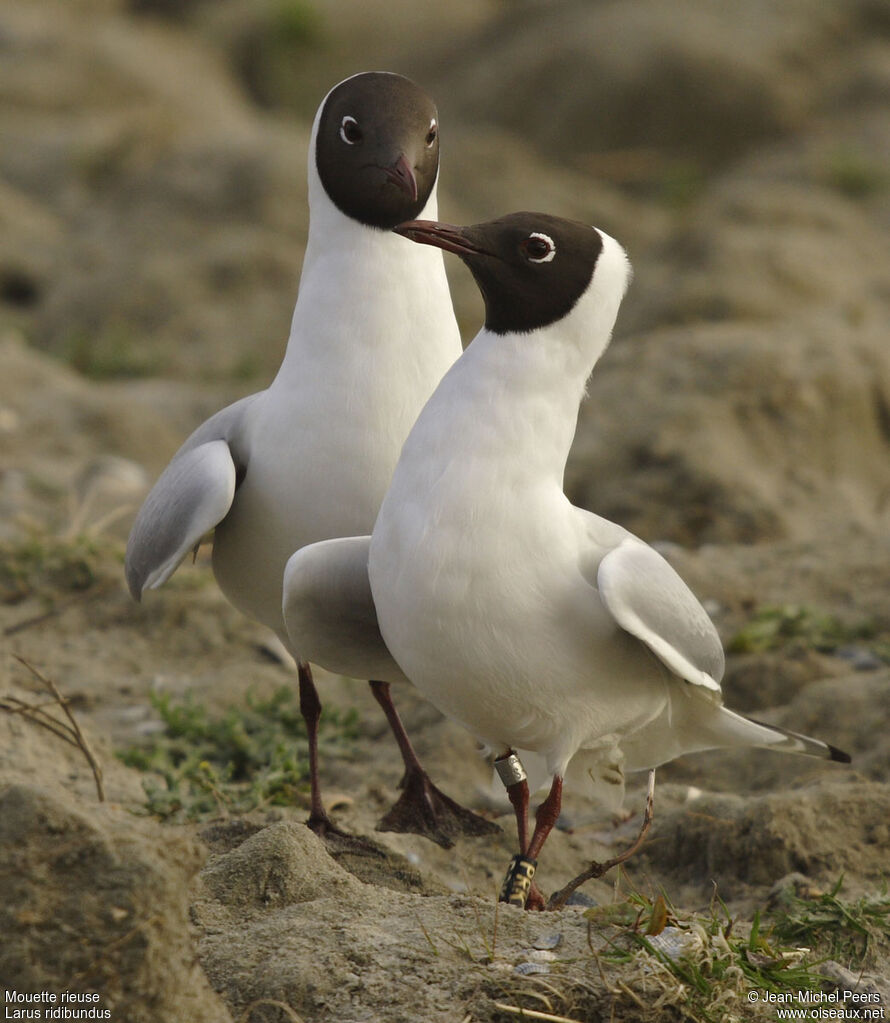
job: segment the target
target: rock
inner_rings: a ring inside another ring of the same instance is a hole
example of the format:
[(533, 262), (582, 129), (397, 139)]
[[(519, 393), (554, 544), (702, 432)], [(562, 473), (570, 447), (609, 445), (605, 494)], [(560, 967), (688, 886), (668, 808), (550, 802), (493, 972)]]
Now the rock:
[(849, 992), (856, 992), (860, 997), (854, 1001), (847, 996), (846, 1002), (866, 1008), (870, 1002), (872, 1006), (885, 1005), (890, 998), (890, 979), (860, 972), (853, 972), (834, 960), (827, 960), (818, 965), (817, 973), (827, 981), (825, 988)]

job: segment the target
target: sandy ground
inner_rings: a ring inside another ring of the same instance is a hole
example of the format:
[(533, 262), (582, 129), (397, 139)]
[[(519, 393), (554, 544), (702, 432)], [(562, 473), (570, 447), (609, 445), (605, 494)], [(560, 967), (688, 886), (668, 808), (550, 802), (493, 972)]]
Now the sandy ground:
[[(702, 963), (721, 943), (689, 918), (711, 921), (716, 891), (743, 936), (761, 910), (767, 931), (791, 889), (817, 899), (842, 877), (846, 902), (880, 896), (890, 861), (890, 381), (888, 23), (879, 4), (804, 2), (759, 12), (769, 30), (689, 0), (684, 33), (659, 4), (458, 5), (447, 29), (404, 4), (412, 45), (379, 29), (374, 61), (415, 74), (438, 96), (444, 118), (442, 215), (459, 222), (523, 207), (594, 218), (629, 246), (637, 272), (614, 343), (591, 384), (566, 482), (573, 498), (656, 541), (707, 606), (730, 649), (724, 689), (729, 706), (827, 740), (853, 755), (851, 767), (758, 752), (688, 756), (659, 771), (654, 827), (624, 876), (587, 883), (581, 901), (556, 914), (524, 914), (495, 901), (515, 841), (512, 820), (471, 740), (408, 690), (395, 696), (422, 759), (445, 791), (501, 824), (502, 834), (442, 849), (424, 838), (374, 831), (398, 793), (400, 758), (365, 683), (318, 674), (327, 706), (359, 713), (356, 739), (324, 760), (324, 787), (342, 827), (377, 844), (364, 856), (322, 843), (304, 827), (305, 793), (290, 806), (164, 822), (144, 814), (143, 776), (114, 755), (159, 733), (151, 695), (188, 696), (217, 711), (295, 684), (292, 666), (218, 594), (204, 554), (139, 606), (122, 583), (122, 542), (143, 492), (190, 429), (226, 401), (263, 386), (281, 356), (305, 235), (305, 150), (310, 113), (328, 85), (357, 67), (357, 36), (332, 18), (295, 61), (269, 43), (274, 5), (188, 4), (170, 21), (163, 3), (80, 0), (69, 9), (13, 1), (0, 16), (0, 127), (11, 141), (0, 154), (0, 699), (34, 704), (46, 698), (34, 670), (57, 683), (104, 771), (104, 803), (82, 751), (19, 713), (0, 712), (0, 983), (7, 993), (96, 994), (88, 1006), (118, 1021), (478, 1023), (519, 1019), (519, 1006), (566, 1021), (776, 1018), (776, 1004), (736, 969), (704, 994), (633, 943), (633, 921), (587, 910), (665, 894), (677, 911), (662, 939)], [(545, 893), (631, 842), (639, 826), (645, 778), (630, 781), (623, 820), (611, 819), (572, 787), (538, 873)], [(890, 999), (890, 950), (885, 939), (865, 955), (812, 949), (809, 989)], [(803, 608), (780, 642), (734, 650), (731, 642), (768, 606)], [(458, 313), (471, 337), (479, 308), (469, 278), (451, 266)], [(626, 116), (587, 117), (598, 94)], [(330, 9), (354, 27), (360, 5), (341, 1)], [(534, 43), (546, 24), (550, 49)], [(680, 116), (695, 98), (699, 117)]]

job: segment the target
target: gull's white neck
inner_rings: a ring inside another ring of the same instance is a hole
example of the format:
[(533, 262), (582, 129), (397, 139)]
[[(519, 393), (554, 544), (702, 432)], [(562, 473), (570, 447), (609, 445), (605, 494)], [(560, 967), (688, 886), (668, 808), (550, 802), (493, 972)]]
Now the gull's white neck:
[(629, 275), (629, 266), (623, 250), (614, 240), (604, 235), (604, 248), (597, 265), (595, 278), (570, 314), (553, 325), (528, 333), (495, 334), (483, 328), (445, 377), (421, 415), (404, 448), (399, 474), (417, 473), (430, 485), (447, 473), (452, 464), (479, 466), (479, 473), (498, 478), (501, 486), (552, 484), (560, 488), (588, 377), (608, 344)]
[[(370, 359), (375, 352), (384, 358), (386, 345), (403, 342), (407, 332), (413, 336), (419, 349), (428, 343), (437, 345), (437, 320), (456, 333), (441, 253), (415, 244), (391, 232), (368, 227), (346, 217), (326, 199), (312, 207), (309, 236), (286, 354), (278, 377), (287, 379), (305, 372), (306, 362), (323, 363), (341, 361), (347, 348), (355, 357), (357, 347), (364, 348)], [(436, 218), (436, 203), (433, 195), (422, 216)], [(424, 320), (434, 325), (429, 337), (424, 340)], [(460, 354), (460, 346), (449, 343), (452, 360)], [(409, 360), (420, 353), (405, 353)]]
[[(317, 117), (309, 144), (308, 175), (310, 226), (299, 291), (284, 361), (273, 386), (306, 387), (310, 367), (315, 381), (329, 379), (332, 386), (352, 387), (360, 382), (362, 373), (373, 372), (377, 378), (392, 370), (395, 388), (402, 376), (411, 381), (429, 378), (429, 392), (450, 364), (459, 356), (461, 348), (441, 251), (414, 243), (389, 231), (369, 227), (347, 217), (331, 202), (321, 182), (314, 157), (318, 122)], [(438, 216), (435, 186), (420, 217), (433, 220)], [(345, 373), (353, 374), (349, 379), (336, 379)]]

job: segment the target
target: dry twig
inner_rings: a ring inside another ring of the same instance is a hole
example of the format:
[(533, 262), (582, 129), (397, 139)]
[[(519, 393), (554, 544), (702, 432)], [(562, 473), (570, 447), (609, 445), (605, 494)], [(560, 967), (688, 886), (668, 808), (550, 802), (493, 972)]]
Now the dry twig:
[(550, 1023), (580, 1023), (580, 1021), (571, 1019), (571, 1018), (512, 1005), (500, 1002), (494, 1002), (495, 1007), (502, 1011), (517, 1015), (523, 1018), (547, 1021)]
[[(54, 682), (46, 677), (24, 658), (18, 655), (13, 655), (41, 684), (46, 691), (52, 696), (52, 700), (44, 703), (31, 704), (13, 696), (7, 696), (0, 700), (0, 709), (10, 714), (18, 714), (45, 728), (64, 741), (81, 750), (91, 769), (96, 786), (99, 802), (105, 802), (102, 768), (71, 710), (68, 699), (63, 696)], [(49, 713), (45, 707), (60, 706), (68, 722), (60, 720)]]
[(655, 769), (649, 772), (646, 806), (643, 820), (640, 831), (634, 843), (620, 854), (604, 863), (592, 862), (589, 867), (574, 878), (563, 888), (552, 895), (547, 906), (548, 910), (557, 910), (562, 909), (573, 892), (588, 880), (600, 878), (610, 869), (626, 861), (639, 849), (651, 825), (654, 811), (654, 797)]
[(288, 1018), (293, 1023), (303, 1023), (303, 1019), (287, 1004), (278, 1000), (263, 998), (256, 1000), (249, 1005), (241, 1017), (239, 1023), (248, 1023), (254, 1009), (261, 1006), (269, 1006), (281, 1009), (285, 1012)]

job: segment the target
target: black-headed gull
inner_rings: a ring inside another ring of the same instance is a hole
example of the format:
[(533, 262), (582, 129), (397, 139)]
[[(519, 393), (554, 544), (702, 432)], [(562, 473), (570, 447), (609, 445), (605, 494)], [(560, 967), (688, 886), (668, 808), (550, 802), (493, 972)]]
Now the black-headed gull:
[(408, 238), (457, 253), (471, 270), (485, 300), (485, 325), (438, 386), (408, 436), (375, 526), (369, 550), (369, 578), (382, 637), (400, 667), (424, 696), (503, 760), (519, 747), (542, 754), (553, 782), (527, 838), (528, 787), (518, 774), (507, 787), (517, 812), (521, 856), (532, 868), (559, 814), (563, 777), (570, 761), (579, 754), (592, 780), (607, 789), (623, 785), (624, 771), (652, 768), (682, 754), (717, 747), (759, 746), (844, 761), (849, 757), (821, 741), (753, 721), (724, 707), (720, 691), (725, 657), (717, 631), (698, 600), (662, 555), (619, 525), (572, 505), (562, 490), (564, 471), (588, 377), (607, 345), (631, 274), (626, 253), (615, 240), (595, 228), (543, 214), (518, 213), (465, 229), (417, 220), (396, 229)]
[[(308, 727), (312, 791), (309, 824), (321, 834), (334, 830), (322, 804), (317, 775), (317, 734), (320, 704), (304, 650), (304, 636), (287, 632), (282, 614), (282, 578), (287, 559), (297, 549), (317, 540), (370, 532), (405, 437), (428, 396), (462, 349), (440, 253), (420, 248), (389, 230), (408, 216), (435, 216), (439, 148), (437, 112), (432, 100), (414, 83), (396, 74), (366, 72), (342, 81), (322, 101), (312, 128), (308, 165), (310, 226), (299, 291), (284, 360), (271, 386), (218, 412), (191, 435), (156, 482), (136, 518), (127, 547), (126, 576), (134, 597), (163, 584), (206, 532), (214, 528), (213, 569), (222, 591), (240, 611), (273, 629), (299, 662), (300, 703)], [(386, 821), (393, 830), (425, 829), (437, 841), (451, 842), (428, 824), (430, 804), (439, 796), (413, 755), (405, 759), (410, 792), (420, 791), (423, 804), (415, 808), (403, 798)], [(372, 683), (374, 694), (386, 712), (403, 752), (411, 748), (383, 680)], [(487, 829), (490, 824), (468, 814), (456, 827)], [(360, 677), (374, 678), (372, 663)]]

